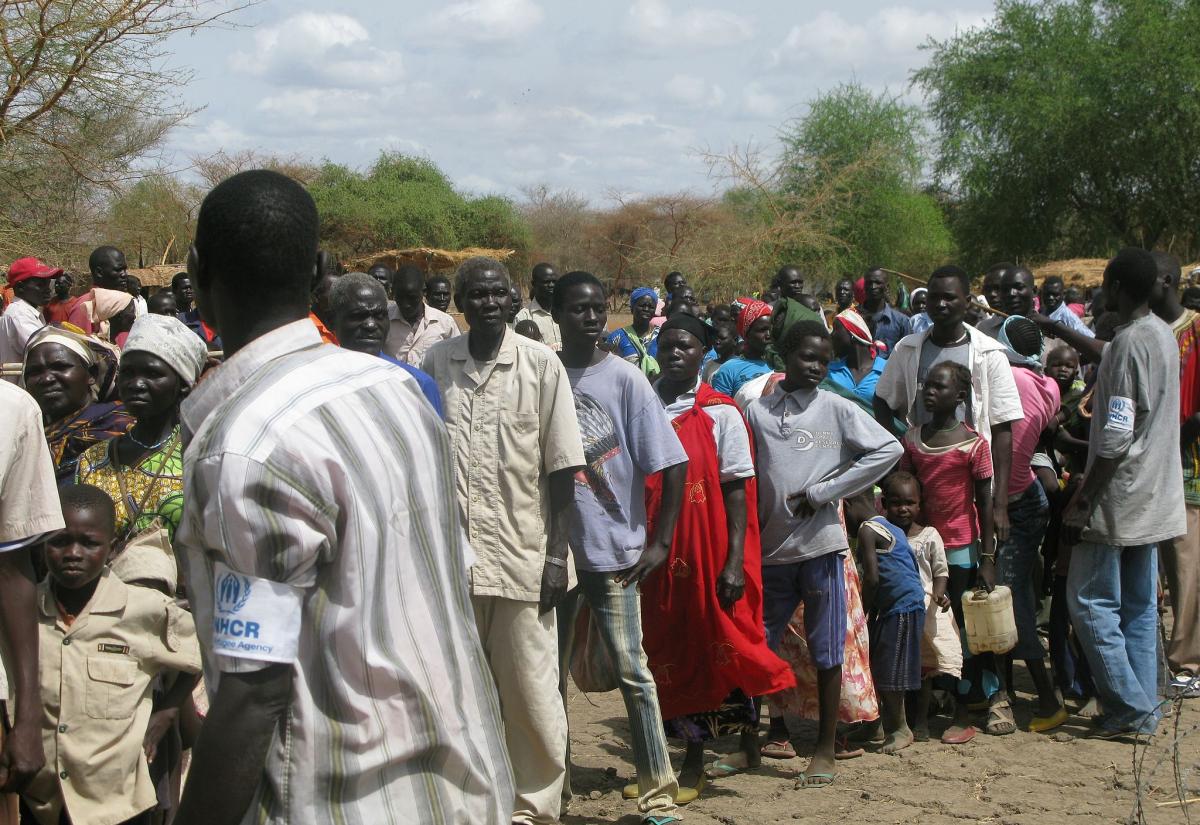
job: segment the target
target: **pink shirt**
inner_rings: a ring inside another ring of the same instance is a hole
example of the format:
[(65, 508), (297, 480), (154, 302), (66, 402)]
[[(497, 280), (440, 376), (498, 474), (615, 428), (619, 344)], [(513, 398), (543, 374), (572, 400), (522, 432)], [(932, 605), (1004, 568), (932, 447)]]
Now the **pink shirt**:
[(1031, 369), (1014, 365), (1012, 370), (1025, 418), (1012, 422), (1012, 458), (1009, 485), (1009, 499), (1017, 498), (1033, 483), (1035, 476), (1030, 465), (1031, 459), (1036, 451), (1042, 433), (1057, 412), (1060, 404), (1060, 391), (1054, 380)]
[(922, 486), (922, 501), (925, 524), (936, 528), (947, 548), (960, 548), (978, 539), (980, 531), (974, 496), (974, 485), (977, 480), (990, 479), (993, 473), (989, 443), (972, 429), (968, 428), (971, 437), (964, 442), (946, 447), (929, 447), (921, 439), (919, 426), (907, 430), (903, 442), (904, 451), (900, 466), (916, 475)]

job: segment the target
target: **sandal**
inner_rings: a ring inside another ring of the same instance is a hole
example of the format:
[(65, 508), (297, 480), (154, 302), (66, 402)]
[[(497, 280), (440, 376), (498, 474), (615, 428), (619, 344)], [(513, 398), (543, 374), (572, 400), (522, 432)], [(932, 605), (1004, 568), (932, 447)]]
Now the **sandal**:
[(798, 789), (819, 789), (827, 787), (833, 784), (836, 775), (831, 773), (802, 773), (797, 777), (795, 787)]
[(746, 756), (743, 752), (738, 751), (719, 758), (708, 764), (705, 769), (704, 774), (711, 779), (724, 778), (738, 774), (750, 769), (750, 765)]
[(761, 749), (761, 755), (765, 757), (776, 759), (789, 759), (796, 758), (797, 754), (793, 745), (789, 739), (768, 741)]
[(834, 758), (838, 760), (847, 760), (861, 757), (865, 754), (865, 750), (861, 747), (852, 747), (846, 734), (835, 737), (835, 751)]
[(988, 717), (985, 729), (988, 734), (997, 736), (1013, 734), (1017, 729), (1015, 720), (1010, 703), (1007, 699), (997, 699), (988, 707)]

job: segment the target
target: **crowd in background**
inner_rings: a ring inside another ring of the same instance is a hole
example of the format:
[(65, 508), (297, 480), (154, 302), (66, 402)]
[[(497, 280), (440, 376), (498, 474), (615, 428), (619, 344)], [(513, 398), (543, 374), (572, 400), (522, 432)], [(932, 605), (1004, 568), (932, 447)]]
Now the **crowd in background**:
[[(796, 265), (728, 302), (698, 296), (680, 271), (629, 293), (630, 323), (610, 330), (608, 288), (595, 274), (534, 265), (528, 299), (500, 260), (471, 257), (449, 277), (406, 266), (347, 273), (317, 245), (318, 213), (305, 190), (285, 176), (256, 170), (228, 178), (204, 199), (187, 265), (165, 289), (143, 291), (118, 248), (102, 245), (89, 256), (89, 286), (33, 257), (10, 263), (0, 325), (0, 401), (12, 434), (0, 451), (0, 638), (8, 684), (0, 824), (320, 822), (557, 823), (571, 801), (567, 684), (622, 693), (636, 771), (623, 793), (650, 825), (675, 822), (711, 781), (796, 756), (794, 720), (816, 719), (818, 735), (797, 787), (818, 790), (836, 781), (838, 761), (931, 740), (962, 746), (980, 734), (1053, 731), (1074, 715), (1090, 718), (1096, 738), (1152, 736), (1168, 698), (1200, 696), (1200, 293), (1168, 253), (1121, 249), (1089, 295), (1011, 262), (991, 266), (976, 287), (964, 269), (945, 265), (919, 281), (876, 267), (821, 294)], [(983, 652), (967, 642), (965, 605), (1002, 596), (1010, 597), (1016, 644)], [(1026, 709), (1016, 703), (1013, 661), (1021, 662), (1033, 691)], [(705, 759), (713, 739), (736, 735), (737, 749)], [(668, 743), (684, 747), (677, 770)]]

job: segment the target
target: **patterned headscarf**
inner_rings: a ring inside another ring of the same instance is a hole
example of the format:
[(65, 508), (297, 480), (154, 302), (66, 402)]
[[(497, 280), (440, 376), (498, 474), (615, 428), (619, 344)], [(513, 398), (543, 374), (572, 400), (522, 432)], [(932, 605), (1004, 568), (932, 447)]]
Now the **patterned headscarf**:
[(175, 317), (152, 314), (140, 316), (133, 324), (123, 350), (124, 354), (136, 351), (144, 351), (161, 358), (177, 372), (188, 387), (193, 386), (198, 379), (207, 357), (207, 349), (196, 334)]
[(737, 317), (737, 330), (739, 337), (744, 338), (751, 325), (760, 318), (770, 316), (772, 312), (771, 305), (759, 300), (748, 298), (740, 298), (735, 302), (734, 307), (740, 307)]

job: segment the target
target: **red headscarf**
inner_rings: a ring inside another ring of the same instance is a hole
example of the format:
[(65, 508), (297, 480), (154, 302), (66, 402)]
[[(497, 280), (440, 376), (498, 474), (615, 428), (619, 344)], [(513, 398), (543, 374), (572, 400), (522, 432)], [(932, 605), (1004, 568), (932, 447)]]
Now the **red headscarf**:
[(869, 327), (860, 314), (853, 309), (848, 308), (838, 314), (835, 318), (849, 333), (855, 341), (870, 348), (870, 354), (873, 359), (877, 354), (880, 344), (874, 340)]
[(772, 309), (770, 305), (762, 301), (750, 298), (740, 298), (736, 303), (741, 306), (737, 319), (737, 330), (739, 337), (744, 338), (748, 329), (758, 318), (772, 315)]

